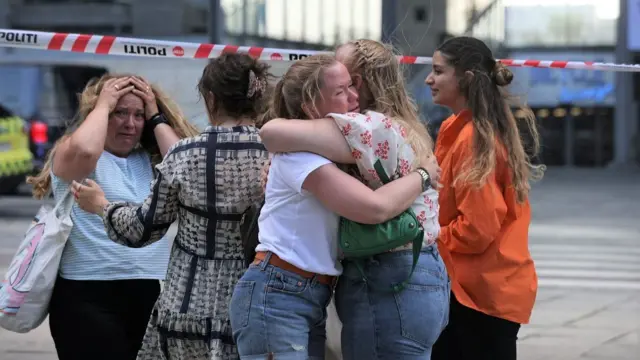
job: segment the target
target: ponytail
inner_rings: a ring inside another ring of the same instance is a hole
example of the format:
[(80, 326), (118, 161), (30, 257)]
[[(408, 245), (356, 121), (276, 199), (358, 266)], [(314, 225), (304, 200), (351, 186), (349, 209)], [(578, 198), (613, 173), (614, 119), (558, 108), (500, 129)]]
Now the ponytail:
[(287, 106), (283, 92), (284, 82), (285, 81), (281, 80), (276, 84), (272, 98), (272, 103), (270, 109), (275, 117), (287, 118), (291, 118), (291, 114), (292, 115)]
[(256, 122), (257, 127), (260, 128), (266, 123), (271, 120), (277, 118), (291, 118), (287, 107), (283, 93), (283, 87), (284, 81), (279, 79), (273, 91), (269, 105), (266, 110), (258, 118)]

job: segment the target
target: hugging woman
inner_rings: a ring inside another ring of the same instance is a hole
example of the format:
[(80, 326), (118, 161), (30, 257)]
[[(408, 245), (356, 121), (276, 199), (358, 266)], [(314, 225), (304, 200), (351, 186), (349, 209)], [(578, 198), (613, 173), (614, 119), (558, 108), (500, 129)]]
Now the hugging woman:
[[(414, 272), (415, 257), (411, 242), (388, 251), (371, 256), (364, 260), (347, 258), (342, 261), (344, 270), (336, 289), (336, 310), (343, 325), (341, 337), (343, 359), (429, 359), (433, 345), (448, 321), (449, 293), (450, 286), (447, 272), (436, 243), (440, 229), (438, 222), (438, 193), (434, 188), (439, 176), (438, 168), (433, 153), (433, 145), (426, 129), (420, 121), (415, 105), (407, 93), (401, 67), (394, 53), (383, 44), (370, 40), (357, 40), (340, 46), (336, 53), (337, 59), (346, 66), (359, 97), (359, 107), (364, 113), (331, 113), (311, 121), (294, 120), (296, 115), (270, 121), (260, 130), (263, 140), (269, 152), (284, 152), (307, 151), (321, 155), (338, 163), (355, 164), (356, 170), (349, 172), (371, 189), (380, 189), (383, 183), (375, 163), (381, 164), (384, 172), (392, 180), (391, 185), (424, 166), (433, 184), (428, 183), (409, 205), (416, 216), (424, 236)], [(384, 291), (401, 285), (405, 285), (403, 291)]]
[[(269, 172), (264, 205), (259, 218), (259, 241), (256, 259), (239, 281), (234, 291), (230, 307), (231, 322), (241, 359), (266, 359), (270, 355), (277, 359), (324, 359), (326, 308), (331, 298), (336, 279), (342, 272), (342, 266), (338, 260), (337, 240), (339, 215), (362, 223), (376, 224), (392, 218), (404, 211), (424, 190), (423, 177), (417, 172), (412, 172), (374, 191), (338, 168), (335, 163), (319, 155), (306, 152), (274, 154)], [(344, 113), (359, 109), (358, 96), (346, 67), (331, 55), (315, 55), (294, 63), (276, 86), (271, 106), (274, 116), (289, 118), (314, 119), (333, 112)], [(428, 166), (425, 160), (421, 165)]]

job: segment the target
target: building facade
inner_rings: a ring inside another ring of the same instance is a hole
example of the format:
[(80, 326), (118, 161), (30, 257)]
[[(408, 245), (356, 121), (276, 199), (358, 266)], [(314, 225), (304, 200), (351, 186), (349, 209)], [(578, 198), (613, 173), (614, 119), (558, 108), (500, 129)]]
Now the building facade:
[[(621, 134), (633, 116), (621, 117), (622, 113), (631, 114), (625, 107), (625, 98), (621, 101), (619, 89), (620, 83), (614, 72), (533, 68), (514, 69), (515, 82), (511, 90), (535, 110), (542, 136), (543, 148), (542, 160), (549, 165), (601, 167), (614, 163), (628, 162), (630, 153), (619, 149), (628, 149), (630, 141)], [(509, 58), (521, 59), (600, 62), (609, 63), (619, 62), (616, 52), (620, 14), (619, 2), (585, 1), (578, 5), (559, 0), (552, 3), (530, 3), (513, 1), (505, 10), (506, 29), (505, 44)]]

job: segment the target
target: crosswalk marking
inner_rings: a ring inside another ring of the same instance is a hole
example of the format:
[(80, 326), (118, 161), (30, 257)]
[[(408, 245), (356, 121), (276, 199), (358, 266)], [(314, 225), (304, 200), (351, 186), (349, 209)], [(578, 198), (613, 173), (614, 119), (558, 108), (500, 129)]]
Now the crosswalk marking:
[(537, 271), (539, 277), (544, 277), (548, 276), (550, 277), (573, 278), (596, 279), (626, 280), (640, 280), (640, 272), (635, 273), (626, 271), (596, 270), (582, 269), (578, 270), (556, 269), (544, 269), (544, 268)]
[(559, 279), (539, 278), (538, 282), (539, 288), (562, 288), (585, 289), (602, 289), (625, 290), (640, 290), (640, 283), (636, 282), (615, 281), (605, 280), (607, 281), (597, 280), (592, 280), (584, 281), (572, 279)]
[(634, 255), (598, 253), (553, 253), (533, 252), (532, 250), (532, 255), (535, 261), (537, 255), (540, 259), (569, 261), (578, 260), (589, 261), (595, 264), (602, 262), (606, 263), (609, 262), (635, 262), (640, 261), (640, 255)]
[(640, 290), (640, 237), (637, 244), (627, 245), (616, 243), (615, 239), (599, 244), (582, 244), (575, 242), (565, 242), (556, 244), (550, 243), (534, 243), (529, 246), (536, 268), (540, 287), (584, 288), (609, 289), (619, 289)]
[(640, 273), (640, 262), (632, 263), (595, 263), (591, 261), (567, 261), (562, 259), (560, 260), (535, 260), (535, 267), (542, 269), (548, 268), (569, 269), (599, 269), (636, 271)]
[(537, 224), (533, 223), (529, 230), (529, 235), (533, 237), (537, 237), (542, 239), (549, 238), (592, 240), (614, 239), (617, 241), (624, 241), (631, 240), (634, 242), (640, 238), (640, 230), (595, 226), (589, 226), (561, 224)]
[(561, 244), (533, 244), (529, 246), (531, 250), (542, 252), (560, 252), (583, 253), (604, 253), (627, 254), (631, 254), (640, 255), (640, 235), (638, 235), (638, 248), (628, 246), (610, 245), (605, 244), (601, 245), (587, 245), (577, 244), (573, 245)]

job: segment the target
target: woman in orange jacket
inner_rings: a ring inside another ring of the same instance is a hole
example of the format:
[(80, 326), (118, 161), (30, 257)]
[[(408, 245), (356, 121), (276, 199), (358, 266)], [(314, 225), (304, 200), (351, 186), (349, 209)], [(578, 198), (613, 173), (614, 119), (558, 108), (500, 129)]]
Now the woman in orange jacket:
[[(455, 113), (442, 124), (436, 144), (436, 157), (442, 169), (439, 220), (441, 226), (439, 249), (446, 264), (452, 283), (449, 324), (436, 343), (432, 356), (434, 360), (482, 359), (501, 360), (516, 359), (516, 340), (520, 325), (528, 323), (537, 292), (537, 276), (528, 248), (528, 229), (531, 219), (531, 211), (528, 199), (529, 179), (542, 177), (543, 166), (533, 166), (524, 147), (518, 125), (509, 105), (504, 87), (513, 80), (512, 72), (494, 59), (490, 49), (480, 40), (468, 37), (456, 37), (445, 42), (434, 52), (433, 69), (425, 81), (431, 88), (434, 102), (450, 108)], [(538, 151), (538, 136), (533, 115), (529, 109), (525, 121), (531, 136), (534, 153)]]

